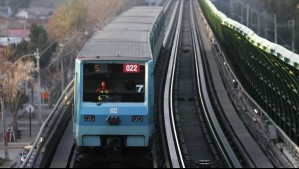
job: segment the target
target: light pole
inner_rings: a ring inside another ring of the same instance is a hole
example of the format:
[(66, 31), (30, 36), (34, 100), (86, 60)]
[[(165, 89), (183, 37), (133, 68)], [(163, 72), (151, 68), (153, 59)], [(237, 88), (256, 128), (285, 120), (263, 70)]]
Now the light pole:
[[(62, 94), (65, 88), (65, 81), (64, 70), (65, 72), (64, 67), (64, 59), (65, 58), (61, 57), (60, 65), (61, 63), (60, 67), (61, 65), (61, 92)], [(59, 56), (61, 56), (64, 48), (64, 43), (60, 43), (59, 45), (60, 49)]]
[(39, 125), (42, 125), (42, 119), (41, 104), (41, 87), (40, 72), (40, 57), (39, 50), (38, 48), (35, 54), (34, 52), (35, 57), (37, 61), (37, 65), (38, 77), (38, 87), (37, 85), (38, 91), (38, 113), (39, 121)]
[[(5, 109), (4, 98), (3, 100), (2, 96), (0, 96), (0, 105), (1, 109), (0, 110), (2, 113), (2, 121), (3, 135), (3, 139), (5, 155), (5, 159), (9, 159), (8, 150), (8, 144), (6, 138), (6, 116)], [(3, 78), (0, 74), (0, 82), (1, 82)], [(1, 84), (0, 87), (1, 89)]]
[(30, 106), (29, 111), (29, 132), (30, 130), (29, 134), (30, 138), (32, 135), (32, 123), (31, 119), (32, 121), (31, 116), (32, 112), (32, 108)]
[(296, 37), (295, 32), (296, 34), (295, 30), (296, 32), (295, 28), (296, 30), (295, 19), (292, 19), (292, 50), (295, 54), (296, 51), (295, 46), (295, 35)]
[(294, 18), (288, 21), (288, 27), (291, 28), (292, 28), (292, 51), (295, 52), (295, 19)]
[(3, 139), (5, 151), (5, 159), (9, 159), (8, 150), (8, 145), (6, 137), (6, 118), (5, 107), (3, 98), (0, 98), (1, 104), (2, 117), (3, 125), (2, 123), (3, 131)]

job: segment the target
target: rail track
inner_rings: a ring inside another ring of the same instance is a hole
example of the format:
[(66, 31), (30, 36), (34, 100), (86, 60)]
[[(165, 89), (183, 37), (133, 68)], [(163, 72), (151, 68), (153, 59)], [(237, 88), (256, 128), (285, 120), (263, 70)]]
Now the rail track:
[[(199, 93), (201, 89), (197, 89), (197, 76), (198, 69), (196, 65), (196, 60), (194, 52), (194, 45), (192, 41), (192, 33), (191, 16), (188, 9), (191, 9), (190, 3), (185, 2), (184, 5), (184, 10), (183, 19), (180, 42), (176, 64), (173, 90), (174, 89), (173, 99), (174, 103), (174, 110), (176, 122), (180, 137), (180, 144), (184, 147), (183, 151), (187, 165), (185, 167), (191, 167), (192, 159), (196, 159), (202, 161), (207, 165), (211, 162), (216, 161), (222, 161), (221, 153), (217, 151), (217, 148), (213, 142), (205, 117), (204, 111), (201, 106)], [(222, 167), (226, 167), (226, 163), (225, 165)]]
[(168, 69), (162, 73), (166, 79), (165, 84), (160, 84), (159, 105), (160, 129), (165, 132), (161, 132), (161, 139), (164, 146), (165, 167), (196, 167), (200, 166), (211, 167), (239, 167), (241, 166), (226, 138), (214, 114), (207, 92), (204, 74), (199, 46), (197, 28), (195, 22), (192, 4), (195, 1), (185, 0), (180, 2), (180, 13), (178, 16), (178, 23), (171, 49), (166, 49), (166, 57), (170, 52)]

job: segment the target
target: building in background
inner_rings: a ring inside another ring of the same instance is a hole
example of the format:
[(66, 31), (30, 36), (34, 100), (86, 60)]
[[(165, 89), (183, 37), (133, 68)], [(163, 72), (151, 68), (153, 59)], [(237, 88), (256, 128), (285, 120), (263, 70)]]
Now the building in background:
[(32, 8), (20, 9), (19, 12), (15, 15), (17, 19), (32, 20), (45, 20), (49, 19), (52, 15), (55, 9), (50, 8), (36, 7), (30, 7)]

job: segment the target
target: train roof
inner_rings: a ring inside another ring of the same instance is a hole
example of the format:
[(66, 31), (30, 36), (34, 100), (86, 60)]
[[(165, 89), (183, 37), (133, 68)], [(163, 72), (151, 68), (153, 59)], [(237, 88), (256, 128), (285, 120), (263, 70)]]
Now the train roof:
[(119, 30), (132, 31), (136, 31), (136, 32), (140, 31), (144, 31), (149, 32), (152, 28), (152, 24), (148, 24), (132, 23), (112, 23), (108, 25), (102, 30)]
[(129, 31), (117, 30), (119, 31), (112, 30), (108, 30), (106, 31), (98, 31), (98, 33), (94, 36), (93, 40), (96, 41), (108, 41), (113, 42), (111, 41), (125, 42), (129, 41), (132, 42), (147, 43), (148, 41), (148, 36), (147, 38), (148, 33), (144, 31), (137, 31), (139, 32), (133, 31)]
[[(160, 9), (159, 10), (157, 9), (152, 9), (154, 10), (142, 8), (137, 9), (139, 8), (135, 8), (133, 9), (128, 11), (120, 15), (120, 17), (138, 16), (141, 17), (156, 17), (158, 13), (159, 14), (160, 13)], [(157, 8), (157, 7), (151, 7), (152, 8)], [(159, 8), (161, 8), (162, 11), (162, 8), (161, 7), (158, 7)]]
[(79, 55), (79, 57), (90, 58), (94, 58), (98, 56), (105, 57), (118, 57), (147, 58), (152, 58), (152, 54), (149, 37), (154, 23), (159, 16), (163, 11), (163, 7), (155, 7), (144, 6), (140, 7), (134, 7), (123, 13), (114, 19), (111, 23), (107, 25), (101, 30), (95, 33), (92, 38), (88, 41)]
[(108, 57), (110, 56), (113, 57), (119, 56), (124, 57), (146, 57), (144, 56), (150, 57), (149, 53), (151, 52), (148, 43), (148, 33), (144, 31), (133, 31), (113, 30), (109, 30), (107, 31), (98, 31), (94, 37), (90, 40), (88, 45), (86, 45), (80, 55), (82, 56), (89, 57), (103, 56)]
[(154, 20), (154, 18), (150, 17), (145, 17), (137, 16), (139, 17), (129, 16), (121, 16), (123, 17), (119, 17), (115, 19), (112, 23), (137, 23), (152, 24)]

